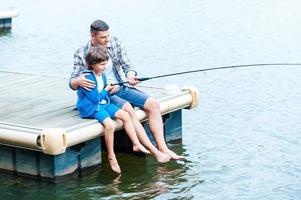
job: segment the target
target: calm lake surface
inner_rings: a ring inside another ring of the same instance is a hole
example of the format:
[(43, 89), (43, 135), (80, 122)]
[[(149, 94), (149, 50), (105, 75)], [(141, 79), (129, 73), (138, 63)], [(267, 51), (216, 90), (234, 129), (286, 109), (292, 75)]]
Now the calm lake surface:
[[(145, 158), (123, 153), (117, 154), (123, 173), (119, 177), (111, 173), (106, 158), (100, 170), (81, 179), (68, 181), (62, 184), (50, 184), (1, 174), (0, 180), (0, 199), (126, 199), (260, 199), (301, 199), (301, 67), (280, 67), (262, 67), (215, 71), (173, 77), (145, 82), (144, 85), (155, 87), (164, 87), (168, 84), (191, 85), (198, 87), (201, 93), (201, 102), (197, 109), (183, 112), (183, 144), (171, 146), (174, 151), (187, 157), (186, 161), (170, 162), (165, 165), (159, 165), (150, 157)], [(103, 19), (109, 23), (111, 34), (119, 37), (127, 49), (129, 56), (142, 77), (181, 71), (240, 64), (288, 62), (301, 62), (301, 0), (247, 0), (243, 1), (193, 0), (161, 0), (115, 0), (107, 1), (85, 0), (50, 0), (45, 1), (31, 0), (0, 0), (0, 10), (14, 7), (20, 11), (20, 15), (14, 19), (12, 32), (0, 34), (0, 70), (18, 71), (31, 73), (50, 74), (68, 77), (72, 70), (74, 51), (89, 40), (89, 26), (94, 19)]]

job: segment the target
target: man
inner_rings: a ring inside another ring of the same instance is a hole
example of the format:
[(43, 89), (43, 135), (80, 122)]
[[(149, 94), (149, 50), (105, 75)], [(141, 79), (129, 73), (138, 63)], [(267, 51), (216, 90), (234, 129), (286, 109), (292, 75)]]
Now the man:
[[(127, 55), (124, 47), (116, 37), (110, 37), (109, 27), (103, 20), (95, 20), (90, 27), (90, 35), (91, 39), (87, 45), (77, 50), (74, 56), (74, 69), (71, 75), (69, 84), (71, 88), (75, 90), (80, 86), (88, 90), (95, 87), (95, 83), (92, 81), (85, 78), (83, 71), (87, 69), (87, 65), (85, 59), (89, 49), (91, 46), (100, 45), (107, 48), (110, 58), (105, 72), (110, 83), (115, 83), (125, 81), (129, 81), (129, 85), (117, 85), (111, 90), (112, 98), (112, 103), (117, 105), (130, 114), (132, 120), (140, 142), (154, 155), (158, 162), (166, 162), (170, 159), (182, 159), (183, 157), (176, 154), (167, 147), (164, 137), (163, 123), (160, 111), (160, 104), (153, 98), (133, 87), (139, 83), (137, 79), (137, 73), (134, 69)], [(143, 127), (137, 118), (131, 104), (140, 108), (146, 111), (148, 117), (150, 129), (157, 144), (158, 149), (154, 147), (147, 136)]]

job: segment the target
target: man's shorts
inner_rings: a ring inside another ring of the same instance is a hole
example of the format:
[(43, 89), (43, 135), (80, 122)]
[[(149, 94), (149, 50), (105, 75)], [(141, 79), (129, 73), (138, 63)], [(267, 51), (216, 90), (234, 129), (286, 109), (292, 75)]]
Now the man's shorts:
[(128, 102), (132, 104), (133, 106), (138, 107), (142, 109), (144, 108), (145, 103), (149, 97), (148, 95), (138, 89), (125, 86), (121, 86), (119, 91), (110, 97), (111, 101), (111, 102), (121, 108), (122, 108), (125, 103)]
[(118, 110), (120, 110), (121, 109), (117, 106), (113, 104), (106, 104), (102, 105), (99, 105), (99, 110), (96, 112), (91, 116), (89, 118), (97, 119), (100, 123), (104, 123), (103, 122), (106, 118), (111, 117), (113, 120), (115, 117), (115, 115)]

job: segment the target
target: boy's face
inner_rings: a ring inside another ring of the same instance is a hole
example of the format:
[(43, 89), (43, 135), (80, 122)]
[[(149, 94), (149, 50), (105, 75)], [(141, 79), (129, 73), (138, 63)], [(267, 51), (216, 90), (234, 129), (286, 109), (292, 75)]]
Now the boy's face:
[(95, 45), (100, 45), (104, 47), (107, 47), (108, 45), (110, 34), (108, 30), (106, 31), (98, 31), (98, 32), (91, 35), (92, 39), (93, 40)]
[(103, 62), (92, 65), (93, 71), (96, 73), (103, 73), (106, 68), (106, 66), (108, 62), (109, 61), (103, 61)]

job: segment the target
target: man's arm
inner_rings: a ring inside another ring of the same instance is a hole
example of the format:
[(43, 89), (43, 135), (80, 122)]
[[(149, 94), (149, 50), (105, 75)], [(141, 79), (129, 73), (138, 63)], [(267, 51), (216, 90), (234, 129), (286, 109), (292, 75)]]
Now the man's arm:
[(135, 85), (139, 83), (139, 82), (137, 79), (137, 72), (136, 72), (134, 67), (131, 63), (130, 60), (127, 55), (125, 48), (117, 38), (115, 38), (116, 45), (118, 49), (119, 57), (119, 61), (122, 68), (124, 72), (126, 77), (131, 85)]
[(83, 73), (86, 68), (83, 61), (83, 56), (81, 56), (81, 49), (80, 49), (76, 51), (74, 55), (74, 65), (73, 70), (70, 77), (69, 82), (69, 87), (74, 90), (77, 90), (79, 86), (80, 86), (87, 90), (91, 90), (90, 89), (95, 87), (95, 83), (94, 82), (90, 80), (85, 78), (85, 75), (87, 75)]
[(127, 78), (128, 71), (129, 72), (131, 71), (134, 72), (137, 76), (137, 72), (136, 72), (134, 67), (130, 61), (130, 60), (127, 55), (124, 45), (121, 44), (120, 40), (115, 37), (113, 39), (113, 47), (114, 45), (116, 49), (117, 48), (118, 57), (119, 59), (119, 63), (121, 66)]
[(80, 86), (85, 89), (89, 91), (90, 90), (95, 87), (95, 83), (94, 82), (90, 80), (85, 78), (86, 75), (89, 75), (84, 73), (85, 74), (83, 74), (76, 78), (70, 79), (69, 85), (71, 89), (76, 90), (77, 90), (79, 86)]
[(69, 85), (71, 89), (76, 90), (77, 90), (80, 85), (79, 84), (79, 79), (78, 81), (79, 78), (80, 77), (76, 78), (70, 79)]
[(76, 78), (72, 79), (70, 79), (69, 83), (69, 87), (74, 90), (77, 90), (79, 86), (78, 82)]

